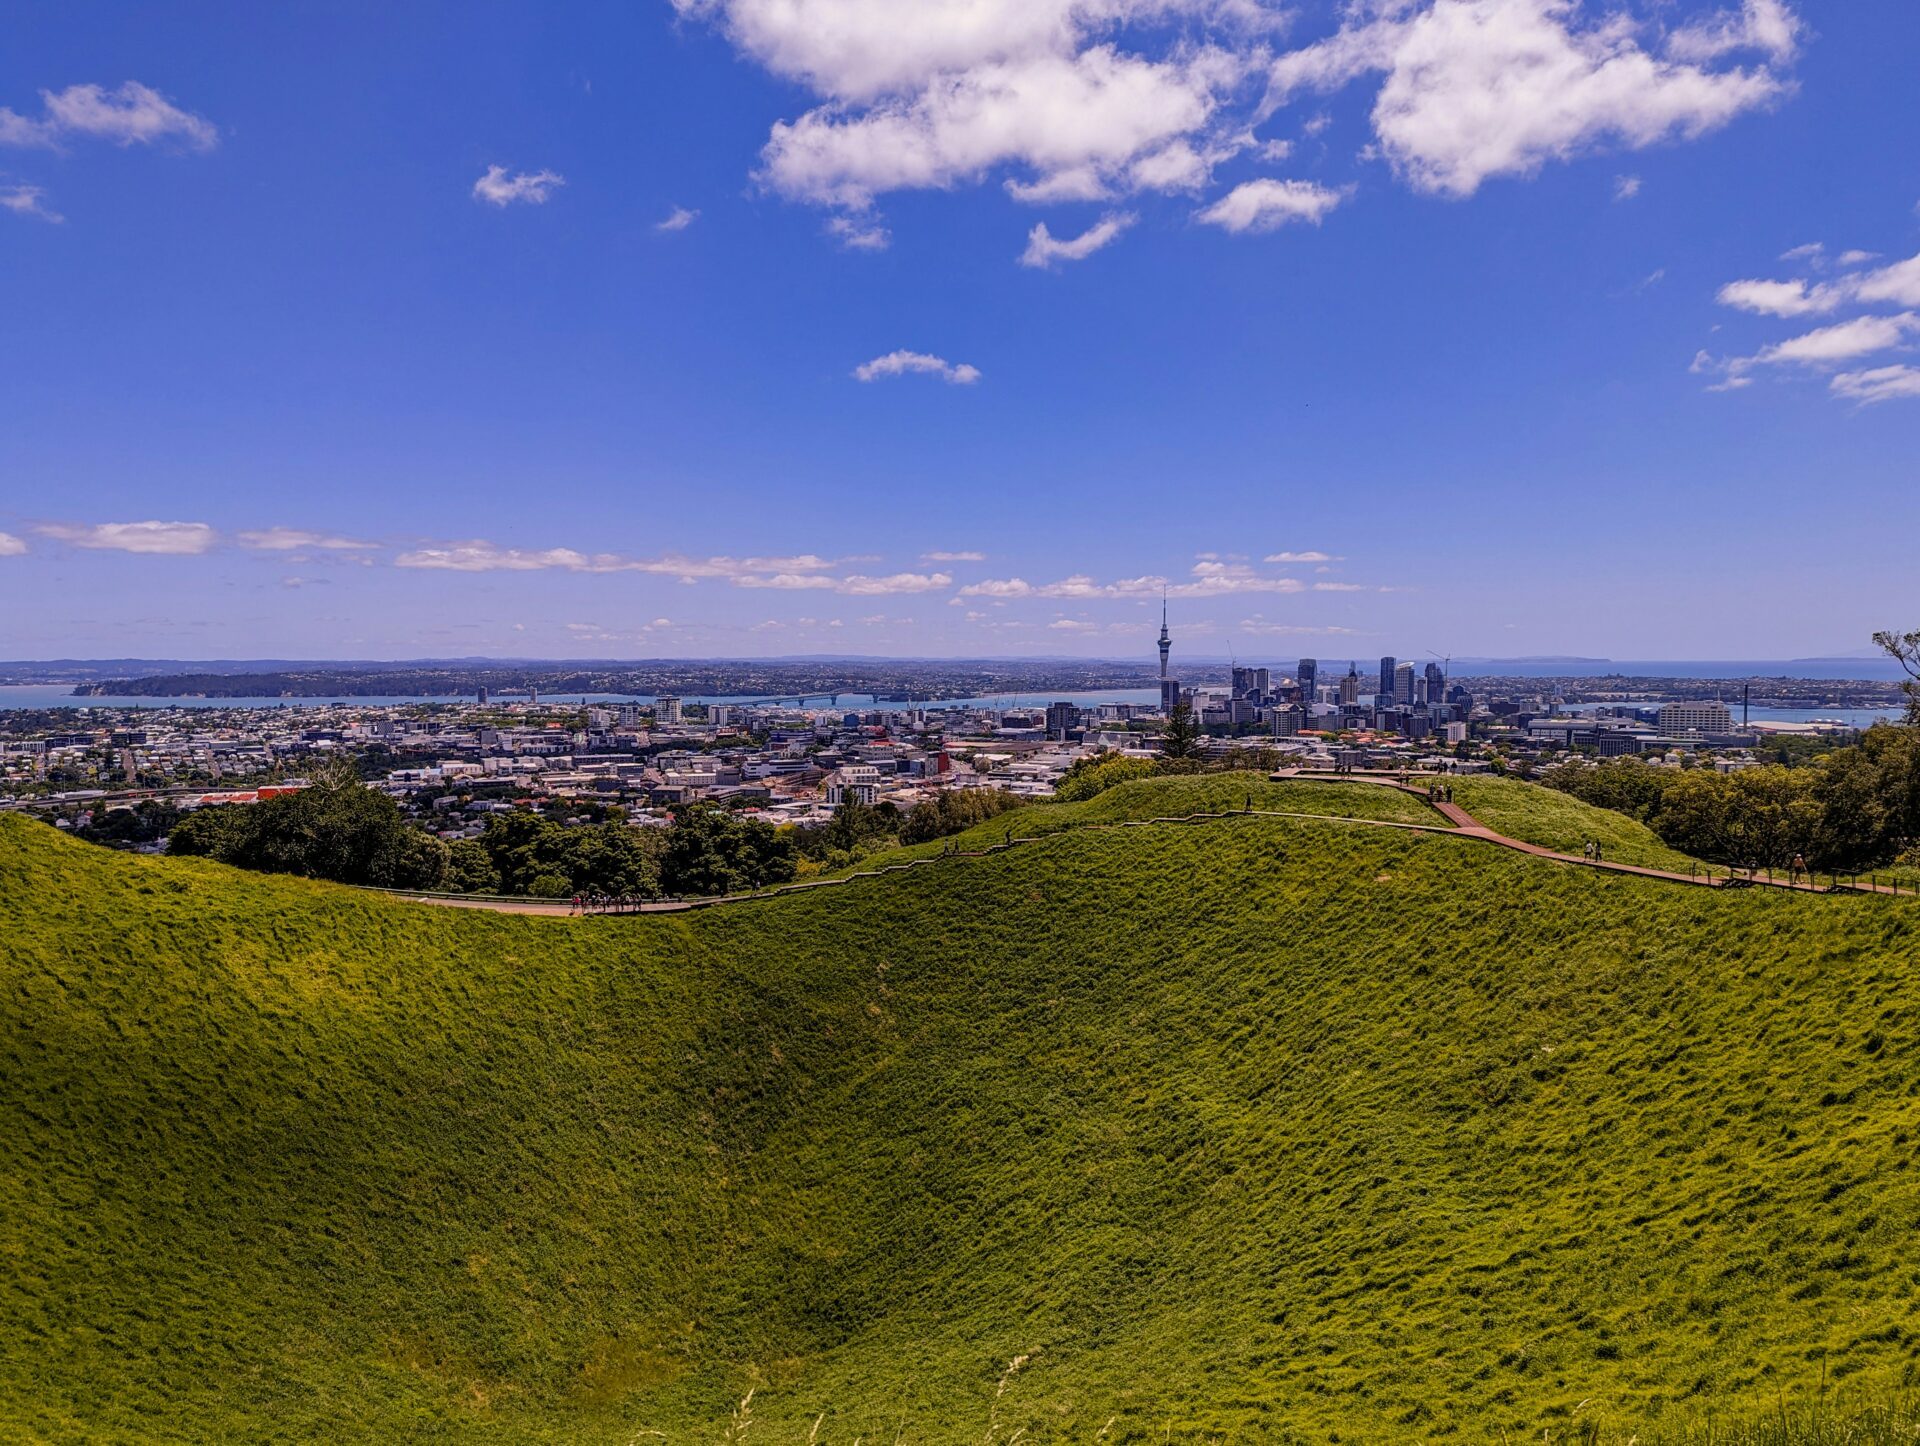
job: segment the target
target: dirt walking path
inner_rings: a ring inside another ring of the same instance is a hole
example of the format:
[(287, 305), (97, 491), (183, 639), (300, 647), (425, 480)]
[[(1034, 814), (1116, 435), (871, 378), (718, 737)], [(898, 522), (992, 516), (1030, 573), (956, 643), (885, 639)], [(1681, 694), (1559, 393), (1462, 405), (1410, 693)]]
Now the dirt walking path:
[[(1430, 798), (1425, 787), (1380, 775), (1340, 775), (1336, 780), (1306, 773), (1275, 773), (1275, 781), (1297, 778), (1397, 789), (1423, 800), (1448, 821), (1446, 826), (1260, 809), (1119, 821), (1024, 836), (980, 849), (926, 857), (844, 875), (783, 885), (754, 892), (693, 899), (650, 901), (618, 909), (593, 908), (589, 914), (675, 913), (766, 899), (812, 889), (828, 888), (958, 859), (985, 857), (1070, 832), (1098, 831), (1172, 824), (1197, 824), (1246, 817), (1307, 821), (1399, 830), (1469, 839), (1561, 864), (1701, 888), (1758, 887), (1824, 894), (1833, 891), (1810, 881), (1709, 874), (1704, 876), (1573, 855), (1504, 835), (1487, 826), (1457, 804)], [(553, 918), (579, 917), (583, 912), (569, 900), (544, 900), (394, 892), (392, 897), (439, 906)], [(1851, 884), (1839, 891), (1897, 895), (1899, 890), (1878, 884)]]

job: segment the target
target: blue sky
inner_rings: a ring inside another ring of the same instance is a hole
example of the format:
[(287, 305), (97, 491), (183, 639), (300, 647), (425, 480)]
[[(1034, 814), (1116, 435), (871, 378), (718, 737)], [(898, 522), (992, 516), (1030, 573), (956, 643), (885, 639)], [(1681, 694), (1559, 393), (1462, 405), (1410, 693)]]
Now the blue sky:
[(636, 0), (599, 4), (69, 6), (28, 0), (0, 30), (0, 605), (7, 656), (567, 656), (1148, 654), (1164, 582), (1183, 647), (1246, 658), (1397, 654), (1790, 657), (1859, 649), (1875, 627), (1920, 625), (1912, 546), (1920, 519), (1920, 9), (1905, 0), (1622, 0), (917, 0)]

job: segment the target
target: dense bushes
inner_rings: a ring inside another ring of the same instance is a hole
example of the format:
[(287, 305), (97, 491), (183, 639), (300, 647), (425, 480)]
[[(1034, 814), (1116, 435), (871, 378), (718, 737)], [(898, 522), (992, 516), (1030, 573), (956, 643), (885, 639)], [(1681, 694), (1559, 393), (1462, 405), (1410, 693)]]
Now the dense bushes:
[(1912, 853), (1920, 841), (1920, 729), (1879, 725), (1864, 733), (1858, 745), (1829, 752), (1803, 767), (1761, 766), (1721, 774), (1709, 768), (1673, 769), (1650, 766), (1635, 759), (1618, 759), (1594, 766), (1570, 764), (1549, 771), (1540, 781), (1589, 802), (1646, 821), (1669, 846), (1704, 859), (1746, 867), (1785, 868), (1799, 855), (1814, 869), (1853, 872), (1886, 866)]
[(899, 842), (908, 845), (928, 842), (956, 834), (1026, 804), (1020, 796), (1001, 789), (970, 788), (945, 790), (933, 799), (915, 806), (906, 815), (899, 832)]
[(348, 769), (323, 770), (310, 787), (253, 804), (203, 808), (182, 817), (169, 834), (169, 853), (209, 857), (244, 868), (355, 884), (408, 888), (439, 888), (451, 863), (446, 843), (407, 824), (392, 798), (364, 787)]
[(796, 876), (793, 839), (763, 821), (751, 820), (712, 804), (693, 804), (677, 812), (674, 826), (668, 831), (661, 864), (661, 880), (669, 895), (711, 895), (752, 889), (788, 882)]
[(1154, 760), (1103, 752), (1082, 757), (1071, 765), (1056, 787), (1056, 798), (1063, 802), (1080, 802), (1094, 797), (1108, 789), (1122, 783), (1154, 776), (1157, 770)]

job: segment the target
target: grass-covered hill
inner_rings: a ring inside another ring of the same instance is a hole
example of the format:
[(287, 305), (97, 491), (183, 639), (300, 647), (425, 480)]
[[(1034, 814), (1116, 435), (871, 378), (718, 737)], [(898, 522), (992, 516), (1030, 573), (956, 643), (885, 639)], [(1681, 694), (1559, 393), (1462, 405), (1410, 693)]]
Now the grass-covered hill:
[[(1081, 802), (1047, 802), (1010, 811), (944, 839), (883, 850), (849, 867), (859, 870), (989, 846), (1007, 840), (1037, 837), (1085, 827), (1240, 811), (1250, 805), (1260, 811), (1450, 827), (1447, 820), (1418, 796), (1373, 783), (1304, 779), (1273, 780), (1245, 771), (1130, 780)], [(1623, 816), (1569, 799), (1581, 813), (1633, 824)]]
[(1535, 784), (1481, 775), (1444, 780), (1453, 791), (1453, 800), (1483, 824), (1510, 837), (1578, 856), (1587, 842), (1598, 842), (1607, 861), (1680, 872), (1700, 866), (1698, 861), (1664, 843), (1649, 826), (1622, 813), (1589, 805), (1569, 794)]
[(1589, 1422), (1645, 1441), (1831, 1385), (1897, 1382), (1917, 1356), (1920, 905), (1902, 899), (1694, 890), (1545, 863), (1442, 834), (1265, 819), (1064, 834), (1002, 854), (692, 915), (554, 921), (440, 909), (197, 862), (118, 856), (0, 816), (0, 1438), (12, 1440), (717, 1442), (749, 1387), (754, 1442), (867, 1442), (1462, 1441), (1565, 1439)]

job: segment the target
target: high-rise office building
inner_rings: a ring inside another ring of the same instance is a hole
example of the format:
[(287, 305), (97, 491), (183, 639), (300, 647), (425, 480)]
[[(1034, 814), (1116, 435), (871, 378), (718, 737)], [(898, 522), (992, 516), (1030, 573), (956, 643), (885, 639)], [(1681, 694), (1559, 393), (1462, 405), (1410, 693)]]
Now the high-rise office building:
[(1396, 665), (1393, 677), (1393, 697), (1402, 704), (1411, 705), (1414, 700), (1415, 667), (1411, 662), (1403, 662)]
[(1316, 700), (1317, 668), (1317, 660), (1310, 658), (1303, 658), (1299, 660), (1296, 677), (1302, 703), (1308, 705)]
[(1425, 666), (1424, 671), (1426, 686), (1426, 697), (1428, 702), (1439, 702), (1444, 700), (1446, 688), (1446, 677), (1441, 665), (1429, 661)]
[(1344, 707), (1357, 704), (1360, 696), (1361, 680), (1355, 663), (1350, 662), (1349, 673), (1342, 678), (1339, 685), (1339, 702)]
[(1379, 663), (1379, 684), (1376, 696), (1381, 699), (1391, 698), (1394, 694), (1394, 680), (1397, 661), (1393, 656), (1383, 656)]

